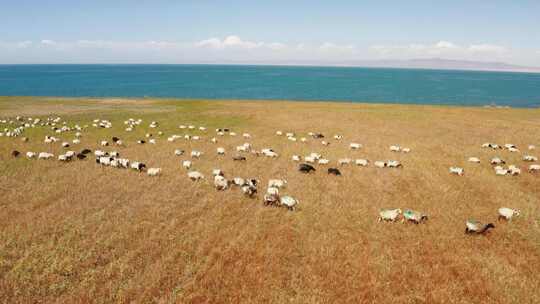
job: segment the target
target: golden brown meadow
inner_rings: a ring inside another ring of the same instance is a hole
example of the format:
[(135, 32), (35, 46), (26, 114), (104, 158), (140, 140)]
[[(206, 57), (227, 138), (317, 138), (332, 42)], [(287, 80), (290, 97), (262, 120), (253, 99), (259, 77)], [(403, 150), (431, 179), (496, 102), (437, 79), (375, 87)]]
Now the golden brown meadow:
[[(520, 153), (480, 149), (482, 142), (513, 143), (523, 150), (531, 143), (540, 148), (540, 109), (508, 109), (332, 103), (225, 101), (80, 99), (0, 97), (0, 117), (59, 115), (69, 123), (90, 124), (95, 117), (113, 121), (113, 129), (87, 128), (78, 147), (98, 148), (98, 141), (120, 135), (127, 147), (114, 148), (127, 158), (143, 161), (150, 167), (163, 167), (163, 175), (157, 178), (127, 170), (100, 167), (92, 160), (65, 163), (11, 158), (11, 150), (61, 153), (62, 147), (43, 143), (44, 136), (52, 132), (42, 127), (25, 131), (30, 141), (0, 137), (0, 300), (5, 303), (71, 303), (75, 302), (196, 303), (540, 303), (540, 176), (523, 172), (520, 177), (496, 177), (487, 159), (498, 155), (525, 169)], [(193, 166), (208, 176), (213, 168), (221, 168), (229, 176), (258, 177), (264, 185), (269, 178), (287, 178), (287, 193), (300, 200), (299, 209), (293, 213), (281, 208), (264, 207), (260, 196), (253, 200), (243, 197), (238, 188), (218, 193), (209, 182), (191, 183), (181, 165), (182, 158), (172, 153), (176, 149), (197, 149), (207, 153)], [(304, 155), (315, 150), (334, 161), (341, 157), (400, 160), (405, 168), (396, 170), (343, 166), (342, 177), (329, 176), (322, 169), (308, 176), (299, 173), (290, 158), (292, 154)], [(277, 160), (249, 156), (245, 164), (230, 160), (233, 147), (247, 141), (240, 136), (219, 138), (218, 146), (209, 142), (216, 127), (229, 127), (238, 132), (251, 132), (255, 148), (272, 147), (281, 155)], [(426, 224), (377, 223), (378, 209), (399, 207), (420, 210), (431, 216)], [(294, 143), (273, 134), (277, 129), (305, 134), (310, 131), (344, 135), (344, 139), (325, 148), (318, 140)], [(166, 136), (183, 133), (178, 124), (205, 125), (208, 129), (201, 142), (166, 142)], [(469, 218), (495, 222), (496, 228), (485, 236), (465, 236), (465, 220)], [(146, 133), (151, 120), (158, 121), (165, 135), (154, 145), (135, 145), (135, 141)], [(497, 208), (504, 206), (521, 209), (521, 216), (509, 223), (497, 222)], [(144, 119), (144, 125), (127, 134), (122, 121), (130, 117)], [(410, 154), (394, 154), (387, 149), (393, 143), (413, 148)], [(450, 176), (448, 168), (454, 165), (465, 167), (465, 177)], [(217, 146), (226, 147), (229, 156), (219, 159), (214, 152)], [(354, 152), (348, 149), (349, 142), (361, 142), (365, 148)], [(479, 166), (465, 162), (469, 156), (479, 156), (483, 162)], [(73, 134), (60, 134), (61, 139), (73, 139)]]

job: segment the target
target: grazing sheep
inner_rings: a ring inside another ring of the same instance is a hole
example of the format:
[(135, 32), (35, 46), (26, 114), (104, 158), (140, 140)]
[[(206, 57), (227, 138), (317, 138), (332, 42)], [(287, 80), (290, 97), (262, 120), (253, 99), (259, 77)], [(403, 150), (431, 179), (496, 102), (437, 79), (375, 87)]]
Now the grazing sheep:
[(244, 179), (239, 177), (235, 177), (234, 179), (233, 177), (233, 184), (237, 186), (241, 186), (245, 184), (245, 180)]
[(329, 146), (331, 144), (329, 142), (325, 141), (321, 141), (321, 144), (325, 146)]
[(153, 139), (149, 139), (149, 143), (152, 144), (156, 144), (156, 140), (152, 138)]
[(476, 163), (480, 163), (480, 159), (476, 157), (469, 157), (468, 160), (468, 162)]
[(375, 161), (374, 164), (375, 167), (380, 168), (385, 168), (387, 165), (387, 163), (383, 161)]
[(301, 140), (299, 141), (303, 142), (307, 142), (307, 138), (303, 137), (299, 139)]
[(143, 163), (139, 162), (132, 162), (130, 165), (131, 168), (135, 170), (140, 172), (143, 171), (146, 167), (147, 166)]
[(214, 178), (214, 185), (216, 189), (220, 191), (228, 189), (229, 183), (222, 175), (215, 175)]
[(257, 192), (257, 187), (258, 181), (255, 179), (248, 179), (241, 187), (241, 189), (244, 194), (245, 195), (252, 198), (253, 197), (254, 197)]
[(252, 136), (248, 133), (243, 133), (242, 136), (247, 139), (250, 139), (251, 137)]
[(101, 141), (100, 144), (102, 146), (107, 146), (110, 144), (106, 141)]
[(287, 181), (283, 179), (270, 179), (268, 182), (268, 188), (272, 187), (277, 188), (282, 188), (286, 187), (287, 183)]
[(283, 134), (283, 132), (281, 131), (276, 131), (276, 135), (278, 136), (282, 136)]
[(67, 142), (62, 142), (61, 146), (62, 144), (62, 147), (67, 148), (71, 145)]
[(214, 136), (211, 140), (212, 143), (217, 143), (217, 140)]
[(192, 165), (192, 162), (188, 160), (186, 160), (182, 162), (182, 164), (183, 168), (188, 169), (190, 169)]
[(390, 147), (390, 151), (393, 152), (399, 152), (401, 151), (401, 147), (393, 145), (391, 146)]
[(321, 158), (323, 159), (319, 159), (318, 162), (318, 164), (322, 165), (326, 165), (329, 164), (330, 161), (327, 159)]
[(378, 221), (380, 222), (383, 221), (391, 221), (393, 222), (397, 220), (402, 211), (401, 209), (381, 209), (379, 213)]
[(534, 150), (537, 148), (533, 145), (529, 145), (528, 148), (528, 150)]
[(309, 173), (313, 171), (314, 172), (316, 171), (314, 167), (308, 164), (304, 163), (299, 165), (299, 171), (303, 173)]
[(508, 174), (509, 172), (510, 171), (501, 167), (497, 167), (496, 169), (495, 167), (495, 174), (500, 176), (504, 176)]
[(499, 216), (499, 220), (503, 219), (509, 221), (511, 220), (513, 216), (519, 216), (520, 214), (520, 210), (516, 209), (506, 208), (508, 207), (503, 207), (498, 209)]
[(216, 150), (218, 155), (225, 155), (225, 148), (221, 147), (218, 147)]
[(352, 160), (349, 158), (342, 158), (344, 159), (339, 159), (338, 162), (339, 165), (346, 165), (350, 164)]
[(334, 139), (336, 140), (340, 140), (344, 137), (341, 135), (334, 135)]
[(403, 212), (403, 216), (404, 220), (418, 224), (427, 220), (428, 218), (428, 216), (417, 211), (407, 209)]
[(449, 171), (450, 173), (455, 175), (462, 176), (464, 175), (464, 169), (459, 167), (450, 167)]
[(468, 234), (483, 234), (487, 232), (490, 228), (495, 228), (494, 224), (490, 223), (484, 225), (480, 222), (476, 220), (472, 219), (470, 219), (466, 221), (466, 226), (465, 233)]
[(334, 175), (337, 176), (341, 176), (341, 171), (340, 173), (339, 169), (335, 168), (328, 168), (328, 174)]
[(349, 145), (350, 149), (355, 150), (362, 148), (362, 145), (358, 143), (352, 143)]
[(44, 152), (40, 152), (38, 156), (38, 159), (49, 159), (55, 156), (51, 153)]
[(399, 161), (393, 160), (389, 160), (386, 165), (387, 167), (392, 168), (399, 168), (403, 167), (401, 163)]
[(73, 139), (72, 142), (74, 144), (79, 144), (82, 142), (78, 139)]
[(15, 150), (14, 149), (11, 153), (12, 157), (16, 157), (15, 158), (19, 156), (21, 153), (19, 151)]
[(34, 152), (27, 152), (26, 155), (26, 157), (32, 159), (30, 158), (34, 158), (36, 157), (36, 153)]
[(179, 149), (175, 149), (174, 153), (176, 156), (180, 156), (184, 154), (186, 152), (183, 150)]
[(502, 159), (498, 157), (496, 157), (491, 159), (490, 164), (495, 165), (505, 164), (506, 162)]
[(223, 174), (222, 170), (218, 169), (213, 169), (212, 171), (212, 175), (215, 176), (219, 175), (224, 176), (224, 172)]
[(313, 137), (315, 139), (320, 139), (326, 137), (321, 133), (311, 133), (311, 131), (309, 135)]
[(290, 196), (283, 196), (279, 198), (279, 200), (280, 204), (285, 207), (290, 211), (294, 211), (299, 203), (298, 200)]
[(534, 162), (538, 161), (538, 158), (534, 156), (528, 155), (526, 155), (523, 157), (523, 161), (530, 162)]
[(191, 157), (194, 158), (200, 158), (202, 154), (202, 152), (194, 150), (191, 153)]
[(196, 181), (203, 179), (204, 179), (204, 175), (197, 171), (189, 171), (187, 175), (191, 180)]
[(316, 159), (314, 157), (310, 156), (305, 156), (304, 159), (305, 162), (308, 163), (315, 163)]
[(137, 144), (144, 144), (147, 142), (144, 140), (139, 140), (138, 139)]
[(162, 170), (161, 168), (148, 168), (147, 173), (150, 176), (157, 176), (161, 174)]
[(292, 158), (293, 161), (300, 161), (301, 160), (300, 156), (296, 155), (293, 155)]
[(508, 170), (510, 174), (510, 175), (515, 176), (520, 175), (521, 173), (521, 169), (513, 165), (510, 165), (508, 169)]
[(356, 158), (355, 163), (357, 166), (361, 166), (365, 167), (369, 165), (369, 160), (365, 159), (357, 159)]
[(76, 157), (80, 160), (83, 160), (87, 158), (87, 157), (86, 155), (82, 153), (78, 153), (77, 155), (76, 153)]
[(536, 172), (540, 172), (540, 165), (538, 164), (533, 164), (529, 166), (528, 171), (529, 172), (531, 173)]
[(402, 148), (402, 152), (404, 153), (408, 153), (411, 152), (411, 149), (406, 147), (404, 148)]
[(261, 150), (261, 151), (264, 156), (272, 158), (277, 158), (278, 156), (278, 154), (274, 151), (272, 149), (266, 148), (264, 149)]
[(263, 198), (264, 205), (267, 206), (269, 205), (276, 206), (279, 204), (280, 197), (279, 196), (279, 189), (275, 187), (269, 187), (267, 190), (267, 191)]

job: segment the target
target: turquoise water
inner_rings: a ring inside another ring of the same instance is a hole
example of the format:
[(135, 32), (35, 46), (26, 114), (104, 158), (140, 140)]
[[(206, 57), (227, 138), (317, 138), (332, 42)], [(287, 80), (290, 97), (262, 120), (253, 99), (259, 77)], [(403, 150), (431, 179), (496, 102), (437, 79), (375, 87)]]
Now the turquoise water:
[(419, 104), (443, 104), (476, 106), (489, 104), (506, 105), (514, 107), (540, 107), (540, 74), (524, 73), (402, 69), (327, 67), (201, 65), (0, 65), (0, 95), (10, 96), (21, 95), (45, 96), (134, 97), (159, 97), (225, 99), (308, 100)]

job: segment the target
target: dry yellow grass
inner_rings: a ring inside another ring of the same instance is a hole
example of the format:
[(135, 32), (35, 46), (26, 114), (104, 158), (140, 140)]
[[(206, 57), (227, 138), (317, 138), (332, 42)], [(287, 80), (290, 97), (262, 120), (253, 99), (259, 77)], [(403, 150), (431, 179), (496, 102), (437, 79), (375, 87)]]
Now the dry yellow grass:
[[(163, 167), (163, 176), (153, 178), (127, 170), (100, 167), (92, 160), (66, 163), (11, 158), (11, 150), (61, 153), (60, 144), (44, 145), (43, 136), (52, 132), (40, 128), (25, 131), (30, 141), (0, 137), (0, 298), (3, 303), (54, 302), (225, 303), (540, 303), (540, 175), (525, 173), (517, 177), (496, 177), (487, 161), (496, 154), (525, 169), (521, 154), (480, 149), (482, 142), (514, 143), (524, 151), (529, 143), (540, 147), (540, 109), (500, 109), (328, 103), (145, 100), (140, 104), (132, 101), (35, 98), (0, 98), (0, 116), (58, 114), (66, 121), (87, 125), (97, 117), (113, 120), (113, 130), (88, 128), (79, 147), (97, 148), (98, 141), (119, 133), (128, 146), (117, 149), (127, 158), (144, 161), (151, 167)], [(263, 206), (261, 198), (251, 200), (243, 197), (238, 189), (217, 193), (209, 182), (192, 183), (180, 165), (184, 158), (172, 155), (175, 148), (198, 149), (206, 153), (194, 166), (208, 176), (213, 168), (221, 168), (229, 176), (259, 177), (264, 186), (269, 178), (285, 178), (289, 182), (286, 192), (300, 200), (298, 212)], [(396, 170), (344, 166), (341, 177), (329, 177), (323, 169), (311, 175), (302, 175), (290, 158), (292, 154), (304, 155), (315, 150), (333, 161), (343, 157), (400, 160), (405, 168)], [(276, 160), (248, 156), (247, 163), (231, 162), (233, 147), (247, 141), (240, 137), (221, 137), (218, 145), (209, 142), (216, 127), (231, 127), (240, 134), (245, 131), (254, 135), (250, 141), (256, 148), (273, 147), (281, 156)], [(413, 208), (431, 215), (426, 225), (376, 222), (379, 208)], [(337, 132), (345, 138), (324, 148), (317, 140), (293, 143), (273, 134), (277, 129), (305, 134), (316, 130), (330, 137)], [(185, 133), (176, 126), (190, 123), (209, 127), (202, 142), (168, 142), (166, 136)], [(495, 222), (496, 228), (486, 236), (464, 236), (465, 220), (470, 217)], [(165, 134), (156, 145), (136, 145), (134, 141), (147, 132), (150, 120), (157, 120)], [(497, 209), (503, 206), (521, 209), (522, 215), (511, 223), (496, 223)], [(142, 118), (145, 124), (132, 133), (124, 132), (123, 120), (129, 117)], [(410, 154), (394, 154), (387, 149), (392, 143), (413, 148)], [(451, 176), (447, 169), (453, 165), (465, 167), (464, 177)], [(220, 159), (214, 154), (217, 146), (224, 146), (230, 154)], [(361, 142), (365, 148), (354, 152), (348, 149), (349, 142)], [(476, 165), (465, 162), (469, 156), (479, 156), (484, 163)], [(73, 135), (61, 134), (62, 139), (73, 139)]]

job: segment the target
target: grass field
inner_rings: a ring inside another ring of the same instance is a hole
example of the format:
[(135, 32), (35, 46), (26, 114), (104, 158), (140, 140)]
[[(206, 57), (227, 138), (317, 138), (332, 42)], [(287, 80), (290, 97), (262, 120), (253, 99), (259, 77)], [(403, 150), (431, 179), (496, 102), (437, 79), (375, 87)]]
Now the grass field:
[[(154, 178), (134, 171), (100, 167), (92, 159), (67, 163), (11, 157), (11, 150), (62, 153), (60, 144), (44, 144), (44, 136), (55, 135), (49, 128), (26, 129), (24, 135), (31, 139), (26, 144), (18, 138), (0, 137), (0, 301), (4, 303), (67, 303), (82, 302), (105, 303), (496, 303), (540, 303), (540, 175), (527, 173), (522, 153), (540, 156), (539, 150), (527, 151), (528, 144), (540, 147), (540, 110), (332, 103), (160, 100), (83, 99), (0, 97), (0, 117), (44, 117), (58, 115), (69, 124), (90, 125), (83, 133), (82, 143), (69, 149), (98, 148), (99, 141), (118, 135), (127, 146), (113, 148), (129, 159), (144, 161), (150, 167), (162, 167), (163, 175)], [(258, 190), (263, 193), (268, 178), (284, 178), (289, 182), (285, 192), (300, 200), (298, 211), (263, 206), (261, 193), (256, 199), (245, 198), (238, 189), (216, 192), (209, 179), (212, 168), (221, 168), (228, 176), (257, 177), (263, 184)], [(405, 166), (401, 169), (383, 169), (343, 166), (341, 177), (328, 176), (323, 167), (310, 176), (299, 173), (290, 155), (304, 155), (316, 151), (333, 161), (345, 157), (379, 160), (398, 159)], [(377, 223), (379, 208), (397, 208), (421, 210), (430, 216), (426, 224)], [(180, 162), (190, 156), (177, 157), (172, 153), (176, 148), (206, 152), (200, 160), (194, 160), (194, 168), (207, 175), (206, 182), (190, 182)], [(245, 164), (230, 160), (235, 147), (247, 141), (257, 148), (272, 147), (281, 155), (277, 160), (248, 155)], [(496, 176), (487, 161), (496, 155), (523, 169), (521, 176)], [(311, 131), (324, 133), (332, 144), (325, 148), (318, 139), (294, 143), (274, 134), (278, 130), (295, 132), (301, 137)], [(495, 222), (496, 228), (486, 235), (465, 236), (465, 220), (469, 218)], [(182, 123), (208, 127), (208, 132), (192, 131), (204, 140), (167, 142), (167, 136), (187, 133), (177, 127)], [(239, 134), (250, 132), (252, 140), (228, 136), (218, 138), (218, 145), (209, 141), (218, 127), (230, 127)], [(520, 209), (521, 216), (508, 223), (497, 221), (497, 209), (503, 206)], [(479, 148), (483, 142), (514, 143), (523, 153)], [(134, 141), (159, 130), (164, 132), (155, 145), (137, 145)], [(122, 121), (131, 117), (143, 119), (143, 124), (128, 134)], [(113, 129), (98, 129), (91, 126), (93, 118), (110, 119)], [(387, 147), (396, 144), (412, 148), (410, 154), (392, 153)], [(448, 174), (449, 166), (463, 166), (466, 174), (461, 177)], [(215, 150), (219, 145), (227, 148), (228, 155), (218, 159)], [(365, 146), (356, 152), (347, 148), (350, 142), (360, 142)], [(466, 163), (469, 156), (480, 157), (482, 164)], [(63, 133), (57, 136), (71, 142), (74, 133)], [(158, 129), (147, 128), (152, 119), (161, 123)], [(343, 141), (331, 140), (333, 134), (343, 134)]]

